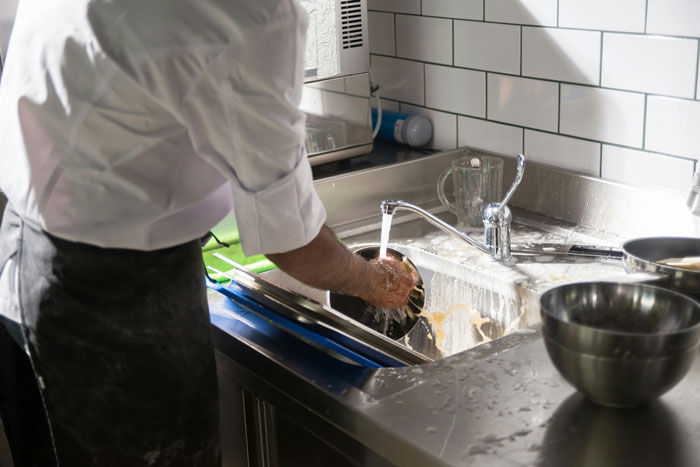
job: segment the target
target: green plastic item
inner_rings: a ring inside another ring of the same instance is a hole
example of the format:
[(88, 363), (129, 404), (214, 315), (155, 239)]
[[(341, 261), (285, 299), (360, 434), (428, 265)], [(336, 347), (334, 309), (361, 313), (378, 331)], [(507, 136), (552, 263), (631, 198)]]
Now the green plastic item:
[[(236, 269), (224, 261), (214, 257), (214, 253), (218, 253), (256, 273), (260, 273), (277, 268), (275, 264), (270, 261), (263, 255), (254, 255), (247, 258), (243, 253), (237, 228), (231, 227), (223, 231), (217, 229), (216, 234), (220, 241), (229, 244), (229, 247), (221, 246), (213, 237), (203, 248), (203, 257), (205, 265), (215, 268), (225, 273), (231, 273)], [(210, 278), (220, 283), (228, 282), (230, 280), (222, 274), (215, 273), (211, 270), (207, 270)]]

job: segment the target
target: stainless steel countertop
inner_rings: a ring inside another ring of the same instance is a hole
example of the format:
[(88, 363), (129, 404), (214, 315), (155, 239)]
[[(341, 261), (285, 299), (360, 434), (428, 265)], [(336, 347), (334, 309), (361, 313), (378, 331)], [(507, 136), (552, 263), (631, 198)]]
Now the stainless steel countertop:
[[(264, 367), (257, 389), (267, 385), (284, 394), (285, 402), (271, 401), (288, 406), (289, 399), (318, 415), (396, 465), (555, 466), (700, 466), (700, 358), (685, 379), (657, 401), (639, 408), (622, 410), (603, 408), (590, 403), (562, 378), (549, 360), (538, 325), (438, 361), (417, 366), (374, 370), (331, 361), (330, 357), (311, 347), (290, 351), (288, 343), (263, 337), (227, 312), (227, 301), (222, 295), (210, 291), (209, 298), (213, 321), (217, 327), (217, 348), (242, 366), (253, 369)], [(394, 226), (392, 240), (401, 243), (403, 237), (416, 238), (432, 229), (429, 224), (418, 220)], [(600, 275), (622, 273), (622, 266), (594, 263), (590, 265), (572, 265), (569, 280), (579, 279), (575, 267), (596, 267)], [(354, 241), (372, 241), (376, 232), (353, 237)], [(235, 348), (228, 348), (224, 341), (245, 341)], [(516, 240), (526, 228), (515, 225)]]
[(587, 401), (561, 378), (547, 356), (539, 328), (529, 329), (433, 363), (410, 367), (371, 370), (344, 364), (335, 371), (321, 364), (319, 369), (308, 363), (318, 350), (307, 349), (309, 353), (286, 353), (283, 346), (257, 345), (254, 330), (249, 334), (241, 333), (241, 324), (226, 311), (228, 299), (211, 290), (209, 296), (212, 319), (217, 329), (217, 348), (225, 350), (222, 340), (240, 340), (244, 334), (245, 345), (237, 347), (232, 359), (257, 365), (266, 361), (264, 380), (397, 465), (488, 465), (597, 466), (612, 465), (661, 466), (698, 466), (700, 462), (700, 361), (696, 362), (686, 378), (676, 387), (653, 403), (635, 409), (617, 410), (600, 407)]
[[(283, 410), (295, 410), (301, 415), (313, 412), (389, 461), (402, 466), (451, 465), (523, 466), (528, 465), (553, 466), (699, 466), (700, 458), (700, 358), (683, 381), (657, 401), (634, 409), (617, 410), (594, 406), (563, 380), (548, 358), (538, 325), (436, 362), (411, 367), (371, 369), (343, 363), (304, 343), (290, 351), (288, 335), (265, 336), (244, 320), (237, 320), (227, 309), (231, 306), (223, 295), (210, 291), (209, 296), (216, 349), (235, 362), (237, 376)], [(331, 226), (341, 225), (349, 213), (352, 221), (344, 228), (361, 233), (354, 225), (375, 211), (379, 197), (389, 194), (419, 203), (430, 202), (427, 190), (434, 190), (434, 174), (454, 156), (446, 153), (432, 156), (429, 164), (399, 164), (401, 177), (414, 177), (409, 184), (386, 178), (380, 169), (368, 175), (383, 181), (380, 193), (362, 193), (352, 210), (335, 202), (333, 196), (342, 198), (358, 184), (354, 179), (339, 177), (321, 181), (317, 187), (327, 205)], [(673, 197), (602, 181), (560, 174), (554, 178), (565, 185), (552, 191), (572, 192), (561, 201), (597, 196), (598, 205), (607, 206), (614, 197), (616, 209), (605, 216), (632, 212), (630, 200), (642, 200), (655, 196), (683, 206)], [(652, 229), (663, 220), (669, 209), (641, 202)], [(599, 222), (573, 214), (597, 211), (581, 209), (571, 213), (562, 211), (560, 216), (581, 227)], [(538, 199), (524, 192), (516, 206), (537, 212)], [(541, 186), (541, 178), (552, 174), (538, 167), (529, 171), (533, 186)], [(605, 232), (618, 232), (618, 226), (607, 221)]]
[(347, 159), (328, 163), (312, 167), (314, 180), (318, 180), (329, 177), (382, 166), (419, 159), (427, 155), (434, 154), (435, 150), (416, 148), (404, 145), (399, 145), (379, 140), (375, 140), (373, 150), (368, 154)]

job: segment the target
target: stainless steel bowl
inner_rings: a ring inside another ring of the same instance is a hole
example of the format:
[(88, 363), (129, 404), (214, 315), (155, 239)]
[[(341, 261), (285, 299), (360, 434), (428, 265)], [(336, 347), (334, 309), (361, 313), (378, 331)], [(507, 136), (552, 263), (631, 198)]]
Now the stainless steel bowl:
[[(395, 340), (401, 339), (417, 324), (418, 318), (425, 306), (425, 293), (423, 281), (417, 268), (406, 256), (395, 250), (388, 248), (386, 253), (400, 262), (400, 267), (406, 271), (415, 275), (419, 279), (414, 290), (410, 295), (408, 304), (392, 310), (376, 307), (357, 297), (335, 293), (329, 293), (329, 302), (332, 308)], [(379, 246), (366, 246), (353, 251), (368, 261), (375, 258), (379, 255)]]
[(700, 303), (681, 293), (652, 285), (605, 282), (589, 282), (564, 285), (545, 292), (540, 300), (544, 340), (549, 355), (555, 366), (566, 380), (596, 403), (611, 406), (633, 406), (655, 398), (672, 388), (683, 378), (697, 354), (700, 340)]
[(700, 238), (684, 237), (647, 237), (628, 240), (622, 244), (623, 258), (623, 265), (628, 272), (642, 272), (656, 275), (655, 283), (686, 293), (695, 294), (700, 294), (700, 272), (669, 266), (657, 262), (669, 258), (678, 258), (700, 256)]

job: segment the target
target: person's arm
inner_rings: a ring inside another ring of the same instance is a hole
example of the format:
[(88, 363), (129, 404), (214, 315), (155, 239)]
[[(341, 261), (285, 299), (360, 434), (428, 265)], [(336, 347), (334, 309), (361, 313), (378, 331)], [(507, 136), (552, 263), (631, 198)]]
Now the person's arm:
[[(231, 43), (209, 48), (197, 45), (196, 53), (186, 54), (171, 67), (180, 73), (146, 81), (159, 84), (154, 90), (164, 102), (169, 102), (176, 119), (186, 128), (196, 154), (229, 180), (233, 196), (234, 208), (243, 251), (247, 256), (264, 253), (283, 270), (299, 280), (313, 286), (358, 296), (374, 304), (391, 307), (405, 303), (413, 285), (411, 277), (389, 260), (368, 263), (339, 244), (331, 232), (322, 226), (326, 219), (325, 209), (314, 190), (311, 168), (305, 151), (305, 115), (299, 108), (302, 93), (306, 15), (299, 2), (281, 1), (277, 2), (220, 2), (221, 14), (214, 14), (195, 23), (200, 28), (212, 31), (212, 38), (231, 37)], [(161, 72), (159, 59), (146, 62)]]
[(324, 226), (316, 237), (307, 245), (284, 253), (268, 254), (267, 257), (286, 273), (304, 283), (316, 287), (359, 297), (372, 304), (388, 308), (395, 308), (407, 303), (409, 295), (415, 285), (415, 279), (409, 274), (401, 270), (395, 260), (388, 259), (374, 260), (369, 262), (351, 252), (337, 241), (331, 230)]

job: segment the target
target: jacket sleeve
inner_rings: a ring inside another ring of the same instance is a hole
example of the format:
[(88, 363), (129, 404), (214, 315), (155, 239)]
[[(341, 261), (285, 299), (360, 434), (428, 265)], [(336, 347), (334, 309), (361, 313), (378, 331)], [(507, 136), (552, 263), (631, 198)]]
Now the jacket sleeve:
[(234, 208), (243, 249), (246, 255), (284, 252), (306, 245), (317, 235), (326, 219), (325, 210), (313, 187), (310, 166), (304, 150), (305, 116), (298, 108), (302, 91), (306, 14), (293, 0), (281, 0), (272, 14), (261, 23), (234, 31), (234, 39), (215, 53), (189, 86), (178, 108), (178, 117), (187, 128), (197, 153), (231, 180), (234, 198)]

